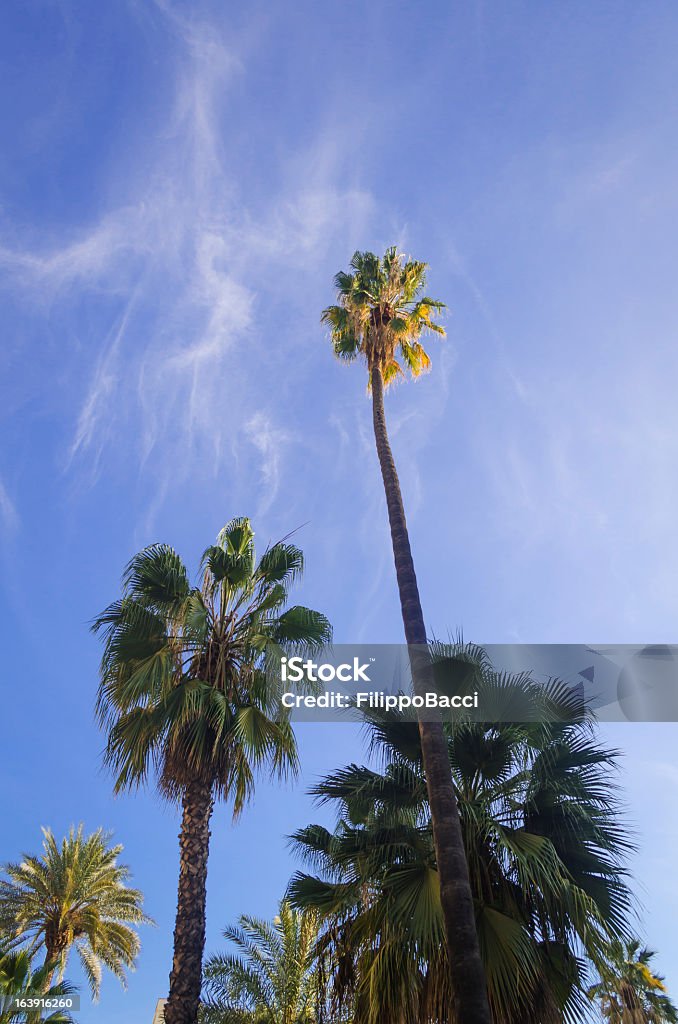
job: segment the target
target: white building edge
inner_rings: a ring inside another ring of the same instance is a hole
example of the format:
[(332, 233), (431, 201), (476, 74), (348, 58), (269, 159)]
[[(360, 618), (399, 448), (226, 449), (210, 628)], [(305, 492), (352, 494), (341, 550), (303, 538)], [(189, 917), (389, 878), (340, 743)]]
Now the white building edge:
[(164, 1008), (166, 1004), (167, 1000), (165, 999), (159, 999), (157, 1002), (152, 1023), (153, 1024), (164, 1024)]

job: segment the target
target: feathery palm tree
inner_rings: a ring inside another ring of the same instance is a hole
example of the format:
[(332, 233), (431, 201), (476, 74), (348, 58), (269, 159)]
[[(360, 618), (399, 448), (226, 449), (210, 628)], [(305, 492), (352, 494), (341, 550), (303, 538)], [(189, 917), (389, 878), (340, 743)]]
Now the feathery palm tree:
[(231, 520), (203, 555), (201, 586), (192, 586), (186, 567), (174, 549), (161, 543), (145, 548), (130, 561), (123, 578), (124, 596), (102, 614), (93, 627), (106, 635), (98, 700), (99, 719), (109, 728), (105, 762), (114, 770), (116, 791), (142, 785), (155, 770), (160, 793), (182, 804), (179, 884), (170, 990), (165, 1012), (166, 1024), (196, 1024), (199, 1003), (205, 934), (206, 879), (212, 809), (215, 798), (232, 799), (234, 816), (239, 814), (253, 792), (256, 770), (266, 768), (277, 777), (297, 770), (297, 743), (265, 660), (288, 642), (312, 652), (328, 642), (332, 632), (325, 616), (300, 606), (286, 607), (289, 588), (303, 570), (303, 552), (289, 542), (276, 543), (256, 561), (253, 530), (247, 518)]
[[(443, 335), (445, 330), (433, 320), (445, 304), (422, 294), (425, 287), (427, 264), (407, 259), (392, 246), (381, 259), (369, 252), (356, 252), (351, 261), (351, 272), (339, 272), (335, 278), (339, 302), (323, 310), (322, 321), (330, 326), (335, 356), (350, 362), (361, 356), (367, 364), (372, 401), (374, 434), (385, 492), (404, 629), (410, 652), (415, 693), (426, 691), (429, 678), (426, 651), (427, 638), (400, 486), (386, 427), (383, 389), (404, 374), (403, 364), (414, 378), (430, 367), (430, 360), (420, 340), (427, 331)], [(474, 910), (456, 800), (451, 781), (447, 747), (441, 722), (420, 717), (419, 730), (438, 867), (448, 955), (458, 1015), (467, 1024), (489, 1024), (490, 1018), (485, 979), (474, 918)]]
[(663, 977), (652, 970), (651, 963), (656, 954), (643, 946), (635, 939), (628, 942), (616, 941), (610, 944), (608, 951), (608, 962), (600, 971), (600, 981), (589, 989), (589, 998), (598, 1005), (603, 1019), (610, 1024), (678, 1024), (678, 1010), (667, 994)]
[[(622, 876), (628, 847), (609, 780), (617, 755), (593, 742), (588, 712), (580, 696), (555, 683), (542, 690), (523, 677), (496, 676), (484, 669), (483, 703), (524, 697), (535, 707), (547, 700), (554, 720), (539, 722), (446, 725), (447, 750), (460, 811), (494, 1024), (551, 1024), (582, 1019), (586, 1005), (585, 960), (599, 962), (609, 938), (625, 934), (630, 897)], [(451, 979), (442, 953), (443, 921), (437, 865), (417, 726), (396, 713), (374, 716), (370, 726), (372, 745), (387, 761), (382, 772), (353, 764), (328, 776), (311, 790), (320, 801), (337, 807), (338, 824), (333, 832), (314, 824), (292, 836), (295, 847), (321, 874), (296, 874), (287, 894), (294, 906), (316, 909), (325, 923), (321, 940), (334, 957), (336, 1001), (356, 999), (355, 1024), (374, 1024), (385, 1019), (398, 1024), (464, 1024), (466, 1019), (454, 1006)]]
[[(75, 1020), (67, 1009), (58, 1007), (58, 1001), (75, 993), (76, 989), (70, 983), (63, 981), (56, 984), (50, 983), (55, 966), (49, 962), (34, 970), (32, 966), (31, 955), (28, 950), (0, 951), (0, 1024), (71, 1024)], [(57, 1001), (57, 1006), (51, 1013), (49, 1009), (35, 1009), (18, 1007), (16, 1000), (26, 1000), (37, 997)]]
[(151, 922), (142, 909), (143, 898), (141, 892), (128, 886), (129, 868), (117, 862), (123, 845), (110, 845), (111, 834), (100, 830), (85, 836), (81, 824), (76, 831), (73, 827), (59, 845), (50, 829), (43, 829), (43, 856), (24, 854), (22, 862), (6, 864), (3, 869), (8, 878), (0, 879), (0, 930), (17, 942), (26, 942), (31, 952), (43, 945), (46, 959), (61, 980), (71, 949), (76, 949), (94, 996), (98, 997), (103, 967), (107, 967), (125, 984), (125, 968), (133, 968), (141, 944), (134, 926)]
[(202, 1011), (204, 1024), (316, 1024), (319, 993), (318, 968), (314, 955), (315, 944), (318, 936), (318, 919), (314, 912), (297, 912), (284, 899), (279, 905), (279, 913), (272, 923), (247, 915), (241, 916), (237, 927), (227, 927), (223, 934), (237, 949), (238, 953), (216, 954), (207, 959), (204, 971), (208, 996)]

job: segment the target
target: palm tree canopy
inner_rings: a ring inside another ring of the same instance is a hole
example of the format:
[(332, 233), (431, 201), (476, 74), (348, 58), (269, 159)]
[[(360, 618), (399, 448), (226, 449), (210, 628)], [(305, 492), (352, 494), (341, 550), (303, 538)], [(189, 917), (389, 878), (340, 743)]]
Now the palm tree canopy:
[[(522, 1024), (526, 1020), (580, 1020), (586, 1002), (582, 958), (599, 961), (607, 940), (626, 933), (630, 898), (623, 879), (628, 846), (609, 779), (616, 755), (595, 743), (586, 707), (579, 698), (552, 683), (543, 698), (559, 708), (561, 720), (544, 723), (447, 724), (450, 758), (476, 910), (476, 920), (494, 1020), (503, 1024)], [(373, 718), (370, 727), (372, 746), (386, 761), (383, 771), (353, 764), (331, 774), (311, 790), (319, 801), (337, 807), (338, 824), (333, 831), (314, 824), (292, 836), (295, 847), (319, 873), (294, 875), (288, 896), (294, 906), (315, 908), (325, 920), (324, 942), (334, 951), (339, 1001), (344, 991), (357, 1000), (356, 1023), (374, 1024), (383, 1016), (414, 1021), (449, 1020), (450, 993), (442, 948), (443, 918), (417, 725), (393, 713)], [(494, 685), (496, 701), (529, 683), (526, 679), (495, 675), (487, 665), (482, 668), (486, 696)]]
[(54, 965), (47, 963), (34, 970), (31, 961), (31, 954), (26, 950), (0, 952), (0, 1024), (71, 1024), (75, 1021), (68, 1009), (44, 1010), (21, 1010), (16, 1008), (15, 1000), (39, 996), (51, 999), (72, 995), (77, 991), (70, 983), (62, 981), (57, 984), (49, 984)]
[(678, 1024), (678, 1010), (667, 994), (663, 977), (652, 968), (652, 961), (656, 954), (635, 939), (628, 941), (616, 940), (610, 943), (607, 950), (607, 962), (599, 968), (600, 981), (588, 990), (589, 1000), (598, 1004), (604, 1019), (611, 1024)]
[(149, 546), (131, 559), (123, 578), (124, 595), (95, 621), (93, 629), (104, 633), (105, 641), (97, 708), (101, 722), (109, 727), (106, 759), (116, 775), (116, 790), (141, 785), (156, 768), (162, 793), (178, 799), (188, 781), (199, 779), (209, 784), (217, 795), (234, 797), (234, 813), (238, 814), (253, 791), (255, 770), (267, 763), (274, 775), (297, 769), (296, 747), (288, 716), (280, 704), (280, 692), (266, 662), (289, 644), (310, 652), (318, 650), (331, 639), (331, 627), (324, 615), (301, 606), (287, 606), (290, 587), (303, 571), (303, 554), (297, 546), (284, 541), (269, 547), (257, 561), (252, 527), (248, 518), (232, 519), (202, 556), (200, 586), (191, 585), (186, 567), (175, 550), (165, 543)]
[(110, 844), (111, 835), (100, 829), (86, 837), (82, 825), (76, 830), (72, 829), (59, 845), (50, 829), (44, 829), (43, 854), (39, 856), (25, 854), (21, 863), (4, 865), (7, 878), (0, 879), (0, 929), (16, 943), (26, 943), (31, 952), (43, 945), (48, 957), (54, 957), (56, 969), (62, 976), (71, 947), (75, 946), (93, 992), (98, 995), (103, 965), (125, 983), (125, 967), (133, 968), (140, 946), (135, 926), (152, 921), (142, 911), (143, 897), (140, 891), (128, 886), (129, 868), (117, 862), (123, 846)]
[(387, 386), (403, 374), (403, 364), (414, 378), (430, 368), (430, 359), (421, 342), (422, 335), (428, 331), (444, 336), (445, 331), (434, 319), (445, 308), (445, 304), (422, 294), (426, 283), (427, 264), (408, 259), (394, 247), (389, 247), (381, 259), (372, 253), (356, 251), (351, 261), (351, 272), (340, 272), (334, 277), (339, 301), (323, 311), (321, 321), (329, 325), (335, 354), (340, 359), (351, 361), (361, 355), (365, 358), (369, 371), (378, 366)]
[(317, 915), (313, 912), (297, 912), (284, 899), (280, 904), (278, 916), (270, 923), (248, 915), (240, 916), (238, 927), (227, 927), (223, 934), (238, 952), (214, 955), (206, 961), (204, 972), (208, 997), (203, 1009), (204, 1024), (315, 1024), (318, 995), (318, 979), (314, 953), (318, 932)]

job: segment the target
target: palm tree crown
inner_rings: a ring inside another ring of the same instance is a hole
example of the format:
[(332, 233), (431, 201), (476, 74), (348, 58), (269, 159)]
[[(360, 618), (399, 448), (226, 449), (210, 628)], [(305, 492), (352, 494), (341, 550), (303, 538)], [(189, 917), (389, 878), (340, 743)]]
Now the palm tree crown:
[(381, 260), (371, 252), (355, 252), (351, 262), (352, 273), (340, 272), (334, 277), (339, 301), (323, 311), (322, 321), (330, 326), (334, 351), (338, 358), (351, 361), (361, 355), (365, 358), (370, 373), (375, 366), (379, 368), (386, 386), (404, 373), (402, 363), (415, 378), (430, 367), (430, 359), (419, 339), (427, 330), (444, 336), (445, 330), (434, 321), (434, 316), (445, 308), (445, 303), (420, 294), (425, 287), (427, 263), (409, 260), (394, 247), (389, 247)]
[(288, 642), (310, 650), (324, 645), (332, 634), (327, 618), (300, 605), (285, 609), (290, 585), (303, 571), (303, 554), (294, 544), (276, 543), (256, 561), (253, 529), (246, 517), (230, 521), (202, 557), (202, 586), (192, 586), (184, 563), (170, 545), (154, 544), (131, 559), (124, 576), (124, 596), (97, 619), (93, 629), (103, 631), (106, 639), (98, 701), (99, 718), (110, 727), (106, 758), (116, 774), (116, 790), (145, 783), (152, 766), (158, 768), (160, 789), (171, 798), (180, 796), (186, 783), (201, 779), (221, 797), (233, 796), (236, 815), (252, 793), (255, 768), (267, 761), (274, 772), (283, 773), (296, 767), (296, 749), (293, 735), (266, 667), (266, 657)]
[(210, 956), (205, 965), (208, 999), (204, 1008), (204, 1024), (315, 1024), (318, 995), (318, 975), (314, 952), (318, 931), (317, 916), (312, 912), (297, 912), (284, 899), (272, 924), (252, 916), (242, 914), (237, 927), (227, 927), (223, 934), (238, 950), (238, 954), (221, 954)]
[(151, 921), (142, 911), (143, 896), (139, 890), (128, 887), (129, 869), (118, 861), (122, 845), (109, 846), (110, 836), (101, 829), (85, 837), (82, 825), (77, 830), (71, 829), (60, 845), (50, 830), (44, 829), (43, 856), (25, 855), (21, 863), (4, 865), (8, 878), (0, 880), (0, 926), (5, 933), (20, 941), (26, 941), (32, 950), (44, 945), (46, 956), (62, 978), (70, 950), (75, 947), (94, 994), (98, 996), (103, 965), (125, 982), (125, 967), (133, 967), (141, 943), (133, 926)]

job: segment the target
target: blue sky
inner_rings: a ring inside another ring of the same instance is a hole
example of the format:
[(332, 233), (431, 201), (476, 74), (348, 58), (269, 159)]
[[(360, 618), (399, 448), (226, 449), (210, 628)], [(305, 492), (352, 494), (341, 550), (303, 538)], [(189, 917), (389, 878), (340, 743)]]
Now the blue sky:
[[(296, 527), (308, 560), (302, 600), (330, 614), (338, 642), (399, 640), (399, 614), (363, 374), (333, 362), (318, 314), (332, 299), (331, 279), (357, 247), (380, 250), (392, 243), (431, 263), (430, 292), (448, 302), (447, 341), (433, 346), (434, 373), (389, 395), (387, 409), (408, 509), (427, 622), (438, 636), (460, 628), (476, 642), (669, 642), (676, 639), (678, 431), (675, 275), (678, 195), (676, 5), (671, 3), (403, 2), (191, 3), (145, 0), (100, 4), (62, 0), (8, 0), (2, 7), (0, 90), (5, 142), (0, 160), (0, 300), (3, 304), (0, 601), (3, 629), (2, 861), (39, 847), (41, 824), (61, 832), (74, 822), (114, 829), (159, 928), (144, 931), (142, 959), (126, 994), (107, 979), (100, 1006), (82, 1011), (83, 1024), (148, 1020), (168, 981), (177, 867), (177, 815), (149, 794), (112, 799), (92, 713), (99, 650), (86, 625), (117, 594), (120, 571), (131, 553), (150, 541), (167, 540), (193, 561), (232, 515), (250, 514), (262, 546)], [(316, 775), (360, 756), (360, 739), (347, 727), (301, 728), (303, 778), (283, 791), (262, 784), (255, 805), (234, 830), (224, 808), (216, 816), (210, 867), (208, 946), (241, 911), (270, 915), (294, 866), (283, 835), (319, 816), (303, 792)], [(647, 940), (660, 950), (660, 965), (678, 993), (677, 886), (672, 876), (678, 817), (676, 726), (607, 726), (605, 737), (626, 751), (622, 784), (641, 848), (636, 865)]]

